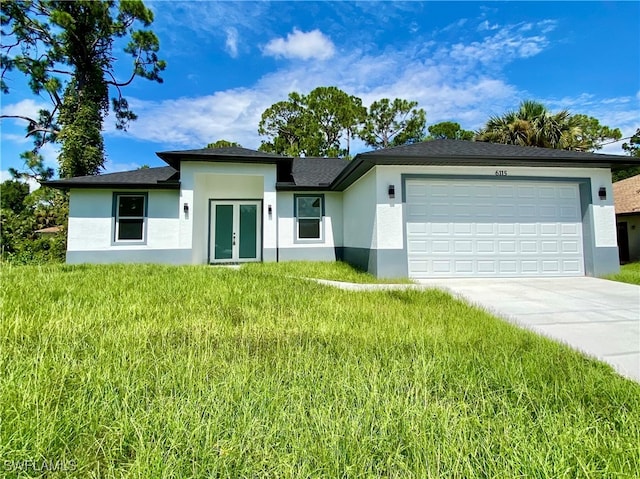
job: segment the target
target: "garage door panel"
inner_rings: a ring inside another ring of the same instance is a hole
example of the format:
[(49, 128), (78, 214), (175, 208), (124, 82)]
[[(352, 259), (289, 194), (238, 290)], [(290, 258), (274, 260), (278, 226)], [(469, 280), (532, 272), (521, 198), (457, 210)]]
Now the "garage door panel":
[(578, 184), (571, 184), (512, 180), (512, 184), (491, 180), (468, 180), (464, 182), (444, 180), (408, 180), (406, 185), (407, 197), (407, 239), (409, 275), (413, 277), (482, 276), (531, 276), (548, 275), (563, 276), (584, 274), (582, 228)]
[(495, 224), (491, 223), (480, 223), (476, 224), (476, 234), (479, 235), (492, 235), (496, 234), (496, 230), (497, 226)]

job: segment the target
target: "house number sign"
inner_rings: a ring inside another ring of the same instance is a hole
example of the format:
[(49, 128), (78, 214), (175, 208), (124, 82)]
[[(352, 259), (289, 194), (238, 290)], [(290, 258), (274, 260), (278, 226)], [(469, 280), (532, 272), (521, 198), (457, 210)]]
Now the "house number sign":
[(496, 170), (495, 172), (495, 176), (507, 176), (507, 170)]

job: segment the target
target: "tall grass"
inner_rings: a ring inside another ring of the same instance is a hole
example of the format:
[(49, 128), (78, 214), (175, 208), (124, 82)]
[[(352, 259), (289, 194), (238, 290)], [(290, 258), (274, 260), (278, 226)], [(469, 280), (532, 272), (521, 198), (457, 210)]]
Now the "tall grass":
[(237, 271), (202, 267), (124, 266), (75, 266), (3, 267), (2, 272), (2, 313), (0, 345), (0, 476), (24, 477), (26, 461), (61, 461), (67, 469), (47, 472), (45, 477), (470, 477), (634, 477), (640, 469), (640, 386), (615, 374), (610, 367), (492, 317), (438, 291), (347, 292), (275, 274), (258, 266)]
[(636, 263), (631, 263), (621, 266), (619, 273), (612, 275), (607, 276), (607, 280), (608, 279), (615, 281), (623, 282), (633, 284), (640, 285), (640, 262), (634, 262)]

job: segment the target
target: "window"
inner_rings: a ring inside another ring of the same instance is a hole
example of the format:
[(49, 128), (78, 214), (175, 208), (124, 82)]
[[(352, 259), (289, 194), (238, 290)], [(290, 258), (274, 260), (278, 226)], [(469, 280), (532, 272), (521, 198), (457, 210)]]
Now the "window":
[(115, 194), (115, 242), (126, 241), (143, 241), (145, 232), (146, 200), (146, 194)]
[(321, 232), (322, 219), (324, 212), (324, 197), (321, 195), (295, 195), (295, 205), (297, 221), (297, 239), (321, 239), (322, 231)]

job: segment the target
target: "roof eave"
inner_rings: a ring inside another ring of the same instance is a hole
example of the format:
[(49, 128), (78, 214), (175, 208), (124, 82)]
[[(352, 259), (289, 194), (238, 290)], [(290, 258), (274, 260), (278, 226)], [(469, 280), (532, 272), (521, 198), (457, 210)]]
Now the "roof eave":
[(281, 156), (283, 157), (262, 156), (214, 155), (208, 154), (193, 154), (195, 153), (186, 154), (178, 152), (156, 152), (156, 155), (176, 170), (180, 170), (180, 163), (183, 161), (202, 161), (215, 162), (240, 163), (277, 164), (284, 161), (292, 161), (293, 157)]
[(42, 182), (41, 185), (61, 190), (78, 189), (127, 189), (131, 190), (150, 189), (176, 190), (180, 189), (180, 182), (167, 182), (145, 183), (128, 183), (116, 182), (94, 183), (86, 183), (63, 181), (49, 181), (45, 182)]
[(289, 183), (276, 183), (276, 190), (279, 191), (331, 191), (331, 185), (297, 185)]

